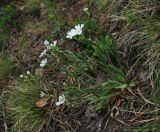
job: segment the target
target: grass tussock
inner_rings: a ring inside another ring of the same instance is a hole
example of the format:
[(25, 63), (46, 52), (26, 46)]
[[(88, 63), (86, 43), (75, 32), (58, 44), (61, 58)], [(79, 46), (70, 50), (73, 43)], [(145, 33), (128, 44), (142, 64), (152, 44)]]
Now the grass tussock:
[(11, 130), (15, 132), (38, 132), (42, 129), (44, 123), (43, 110), (37, 107), (36, 104), (37, 101), (39, 97), (41, 86), (41, 84), (38, 78), (32, 75), (28, 76), (25, 75), (23, 79), (22, 78), (17, 81), (13, 81), (13, 85), (9, 87), (11, 88), (10, 91), (8, 91), (5, 98), (7, 107), (7, 116), (11, 122), (12, 123), (12, 127)]
[(0, 30), (1, 28), (0, 33), (0, 50), (4, 47), (6, 43), (8, 43), (10, 38), (10, 34), (11, 28), (17, 28), (18, 26), (18, 20), (16, 19), (17, 15), (14, 5), (12, 3), (7, 5), (6, 6), (1, 8), (0, 13), (0, 20), (1, 18), (0, 25)]
[(41, 5), (41, 1), (39, 0), (25, 0), (24, 3), (26, 9), (25, 9), (27, 13), (29, 13), (34, 16), (39, 16), (40, 15)]
[(0, 53), (0, 77), (2, 77), (8, 74), (14, 70), (15, 68), (15, 64), (11, 58), (7, 55), (3, 53)]
[[(144, 100), (144, 97), (153, 102), (152, 105), (154, 104), (155, 108), (153, 109), (157, 110), (159, 105), (159, 75), (159, 36), (159, 17), (158, 19), (160, 9), (159, 4), (160, 4), (158, 0), (152, 1), (148, 1), (146, 6), (144, 1), (137, 1), (133, 0), (131, 1), (114, 1), (109, 4), (107, 9), (103, 9), (106, 11), (106, 15), (103, 14), (101, 17), (102, 20), (106, 22), (106, 28), (109, 24), (109, 34), (113, 35), (114, 39), (118, 46), (119, 51), (122, 56), (124, 62), (123, 63), (125, 67), (129, 69), (127, 75), (134, 78), (138, 80), (139, 84), (142, 88), (141, 95)], [(147, 119), (142, 116), (142, 120), (143, 119), (149, 123), (142, 123), (142, 127), (137, 125), (138, 131), (158, 131), (160, 127), (156, 126), (159, 121), (159, 112), (157, 112), (156, 116), (151, 114)], [(146, 110), (152, 111), (149, 106)], [(141, 109), (134, 106), (133, 109)], [(114, 37), (113, 33), (117, 33)], [(104, 19), (104, 15), (105, 17), (107, 19)], [(140, 111), (145, 111), (144, 109)], [(151, 121), (153, 118), (153, 122)], [(152, 128), (150, 124), (152, 124)]]

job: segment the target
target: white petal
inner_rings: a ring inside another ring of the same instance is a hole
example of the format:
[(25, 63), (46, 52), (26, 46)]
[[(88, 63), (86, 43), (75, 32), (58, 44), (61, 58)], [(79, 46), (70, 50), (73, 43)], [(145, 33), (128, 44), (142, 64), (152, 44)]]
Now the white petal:
[(42, 60), (40, 64), (40, 67), (44, 67), (47, 63), (47, 58), (46, 58)]
[(66, 96), (62, 95), (60, 96), (59, 97), (59, 102), (64, 102), (65, 101), (65, 97)]
[(66, 38), (72, 39), (72, 36), (68, 35), (67, 34)]
[(76, 34), (78, 35), (82, 34), (82, 30), (84, 26), (84, 24), (79, 24), (75, 26)]
[(75, 28), (76, 30), (80, 30), (81, 28), (80, 24), (76, 25)]
[(73, 37), (74, 36), (77, 35), (77, 31), (74, 29), (72, 29), (70, 33)]
[(114, 36), (117, 35), (117, 32), (113, 32), (113, 33), (110, 34)]
[(41, 98), (45, 96), (45, 93), (41, 91), (40, 96)]
[(59, 106), (65, 102), (56, 102), (56, 105)]
[(44, 45), (49, 45), (49, 41), (45, 40), (44, 43)]
[(89, 8), (84, 8), (83, 10), (84, 12), (89, 10), (87, 9)]
[(54, 42), (53, 40), (53, 45), (56, 46), (57, 42), (57, 40), (55, 40)]
[(76, 34), (76, 30), (74, 29), (72, 29), (72, 30), (68, 32), (66, 38), (68, 38), (72, 39)]
[(84, 25), (85, 24), (81, 24), (80, 26), (82, 30), (84, 26)]
[(54, 46), (53, 42), (52, 44), (51, 42), (50, 47)]
[(27, 71), (27, 75), (30, 75), (31, 74), (30, 71)]
[(55, 41), (49, 45), (50, 47), (50, 48), (54, 46), (56, 46), (57, 42), (58, 41)]
[(49, 45), (46, 47), (48, 51), (49, 50), (51, 49), (51, 45)]
[(44, 57), (42, 56), (46, 55), (47, 49), (44, 49), (44, 51), (42, 51), (39, 57)]
[(23, 74), (19, 76), (22, 78), (23, 76)]

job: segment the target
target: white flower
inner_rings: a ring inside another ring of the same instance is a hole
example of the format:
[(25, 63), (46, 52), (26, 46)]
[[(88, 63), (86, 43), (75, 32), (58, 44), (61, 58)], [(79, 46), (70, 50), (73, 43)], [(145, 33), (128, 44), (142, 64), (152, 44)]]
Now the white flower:
[(40, 96), (42, 99), (45, 95), (45, 93), (41, 91)]
[(40, 67), (44, 67), (47, 63), (47, 58), (46, 58), (42, 60), (41, 59)]
[(42, 56), (46, 55), (47, 49), (44, 49), (44, 51), (42, 51), (39, 57), (44, 57)]
[(77, 35), (77, 33), (75, 29), (72, 29), (72, 30), (68, 32), (66, 38), (72, 39), (73, 37)]
[(118, 32), (114, 32), (110, 34), (114, 36), (117, 35)]
[(84, 8), (83, 10), (84, 12), (88, 11), (88, 8)]
[(79, 25), (75, 26), (76, 31), (77, 35), (78, 35), (82, 34), (82, 30), (84, 26), (84, 24), (77, 24)]
[(55, 42), (54, 40), (52, 44), (51, 42), (48, 46), (47, 44), (47, 50), (50, 50), (52, 48), (50, 47), (56, 46), (57, 42), (57, 40), (55, 40)]
[(62, 104), (64, 104), (65, 100), (65, 96), (64, 95), (60, 95), (62, 96), (59, 96), (59, 99), (57, 103), (56, 101), (56, 105), (59, 106)]
[(27, 71), (27, 75), (30, 75), (31, 74), (30, 71)]
[(66, 38), (72, 39), (74, 36), (82, 34), (83, 29), (84, 25), (85, 24), (79, 24), (77, 25), (76, 25), (74, 29), (70, 29), (72, 30), (68, 32)]
[(23, 75), (23, 74), (21, 74), (20, 76), (22, 79)]
[(54, 42), (53, 40), (53, 43), (52, 43), (46, 47), (48, 48), (46, 49), (50, 50), (52, 48), (50, 47), (56, 46), (57, 42), (57, 40), (55, 40)]
[(51, 49), (51, 45), (47, 45), (49, 46), (46, 46), (47, 50), (50, 50)]
[(53, 41), (53, 46), (56, 46), (57, 44), (57, 40)]
[(47, 45), (45, 46), (49, 45), (49, 41), (45, 40), (44, 43), (44, 45)]

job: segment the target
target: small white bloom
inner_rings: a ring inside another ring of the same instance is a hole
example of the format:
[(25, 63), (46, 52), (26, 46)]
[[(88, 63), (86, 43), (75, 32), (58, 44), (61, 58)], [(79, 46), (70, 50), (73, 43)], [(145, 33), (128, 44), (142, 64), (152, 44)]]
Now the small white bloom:
[(114, 32), (110, 34), (114, 36), (117, 35), (118, 32)]
[(88, 8), (84, 8), (83, 10), (84, 12), (88, 11)]
[(78, 35), (82, 34), (82, 29), (83, 31), (84, 24), (79, 24), (75, 26), (76, 34)]
[(40, 96), (42, 99), (45, 95), (45, 93), (41, 91)]
[(59, 106), (62, 104), (64, 104), (65, 100), (65, 96), (64, 95), (60, 95), (62, 96), (59, 96), (59, 99), (57, 103), (56, 101), (56, 105)]
[(42, 56), (46, 55), (47, 49), (44, 49), (44, 51), (42, 51), (39, 57), (44, 57)]
[(49, 45), (49, 41), (45, 40), (44, 43), (44, 45), (47, 45), (45, 46)]
[(41, 59), (40, 67), (44, 67), (47, 63), (47, 58), (46, 58), (42, 60)]
[(53, 46), (56, 46), (57, 44), (57, 40), (53, 41)]
[(55, 42), (54, 40), (52, 44), (51, 42), (48, 46), (47, 44), (47, 50), (50, 50), (52, 48), (50, 47), (56, 46), (57, 42), (57, 40), (55, 40)]
[(72, 30), (68, 32), (66, 38), (72, 39), (73, 37), (77, 35), (77, 33), (75, 29), (72, 29)]
[(66, 38), (72, 39), (74, 36), (82, 34), (83, 29), (84, 25), (85, 24), (79, 24), (77, 25), (76, 25), (74, 29), (70, 29), (72, 30), (68, 32)]
[(20, 76), (22, 79), (23, 75), (23, 74), (21, 74)]
[(27, 71), (27, 75), (30, 75), (31, 74), (30, 71)]

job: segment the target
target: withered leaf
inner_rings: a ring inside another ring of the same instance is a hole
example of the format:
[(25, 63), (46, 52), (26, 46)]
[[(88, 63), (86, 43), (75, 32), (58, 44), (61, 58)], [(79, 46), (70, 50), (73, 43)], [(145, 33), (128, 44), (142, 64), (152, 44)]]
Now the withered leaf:
[(40, 99), (36, 102), (36, 106), (40, 108), (44, 107), (44, 105), (45, 107), (47, 103), (46, 99), (42, 98)]

